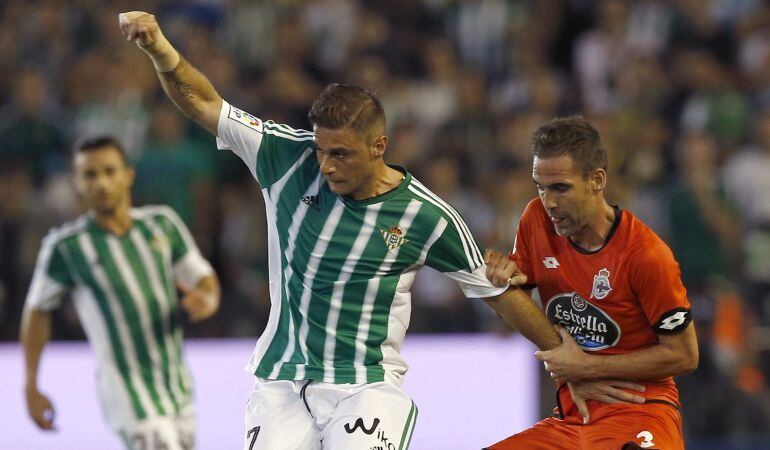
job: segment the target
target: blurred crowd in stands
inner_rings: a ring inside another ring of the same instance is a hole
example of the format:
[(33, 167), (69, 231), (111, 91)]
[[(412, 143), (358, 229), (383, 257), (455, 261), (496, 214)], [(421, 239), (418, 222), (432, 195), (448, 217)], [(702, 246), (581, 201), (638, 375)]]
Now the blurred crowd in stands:
[[(203, 253), (213, 261), (224, 286), (220, 315), (187, 334), (208, 337), (255, 337), (262, 332), (268, 313), (265, 217), (260, 189), (238, 157), (215, 149), (214, 138), (182, 116), (164, 96), (148, 59), (122, 38), (117, 26), (117, 12), (144, 9), (155, 13), (172, 43), (213, 82), (223, 98), (260, 117), (307, 129), (306, 110), (327, 82), (356, 83), (378, 93), (386, 108), (390, 141), (386, 160), (403, 165), (462, 213), (481, 244), (505, 251), (511, 247), (518, 217), (534, 195), (527, 144), (533, 128), (557, 115), (584, 114), (599, 128), (610, 155), (610, 201), (637, 214), (668, 242), (678, 258), (693, 307), (701, 345), (701, 369), (681, 379), (686, 435), (706, 445), (716, 435), (734, 442), (770, 430), (770, 40), (770, 6), (760, 0), (461, 0), (202, 0), (196, 1), (2, 0), (0, 12), (0, 340), (16, 340), (23, 302), (42, 236), (51, 227), (78, 216), (80, 210), (69, 179), (69, 149), (74, 139), (109, 133), (123, 141), (137, 169), (134, 204), (165, 203), (176, 209), (193, 231)], [(416, 280), (411, 332), (504, 332), (501, 322), (481, 302), (467, 301), (453, 282), (425, 269)], [(65, 307), (56, 318), (56, 337), (68, 340), (83, 337), (73, 309)]]

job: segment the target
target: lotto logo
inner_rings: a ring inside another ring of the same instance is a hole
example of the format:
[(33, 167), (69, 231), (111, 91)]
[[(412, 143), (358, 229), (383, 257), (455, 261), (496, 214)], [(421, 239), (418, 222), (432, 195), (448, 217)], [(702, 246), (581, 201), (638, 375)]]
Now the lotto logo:
[(686, 319), (687, 315), (687, 311), (680, 311), (673, 315), (668, 317), (661, 322), (660, 328), (666, 329), (668, 330), (672, 330), (684, 323)]
[(555, 257), (549, 256), (550, 257), (545, 257), (542, 262), (546, 268), (553, 269), (558, 268), (560, 264), (559, 263)]

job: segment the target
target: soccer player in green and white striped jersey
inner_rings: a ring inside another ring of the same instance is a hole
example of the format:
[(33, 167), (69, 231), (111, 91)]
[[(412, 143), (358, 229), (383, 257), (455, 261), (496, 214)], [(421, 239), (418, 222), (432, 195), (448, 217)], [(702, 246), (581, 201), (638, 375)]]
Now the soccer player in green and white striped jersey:
[[(123, 439), (128, 449), (190, 449), (194, 447), (195, 430), (191, 380), (182, 353), (182, 310), (194, 323), (216, 313), (219, 303), (219, 284), (211, 266), (200, 254), (188, 230), (174, 211), (164, 205), (131, 208), (130, 189), (134, 174), (119, 143), (110, 137), (100, 137), (78, 143), (73, 158), (75, 185), (88, 211), (85, 215), (50, 232), (44, 240), (26, 302), (21, 336), (26, 360), (26, 397), (29, 414), (41, 429), (53, 429), (53, 408), (49, 399), (38, 390), (37, 377), (40, 356), (50, 334), (52, 312), (68, 294), (73, 298), (78, 315), (97, 358), (99, 394), (108, 423)], [(177, 285), (185, 291), (185, 298), (177, 299)]]
[(403, 168), (383, 162), (387, 144), (384, 109), (376, 96), (356, 86), (330, 85), (314, 103), (308, 115), (315, 131), (305, 131), (257, 118), (223, 101), (206, 78), (184, 60), (163, 36), (154, 17), (138, 11), (120, 15), (121, 31), (151, 57), (166, 92), (182, 111), (217, 136), (218, 147), (231, 150), (243, 160), (263, 190), (268, 220), (271, 315), (246, 369), (257, 377), (247, 406), (244, 450), (349, 450), (369, 448), (407, 449), (417, 415), (415, 404), (399, 387), (408, 367), (399, 353), (410, 318), (411, 304), (410, 287), (418, 270), (427, 264), (457, 281), (468, 297), (484, 298), (499, 314), (542, 348), (555, 348), (561, 341), (539, 308), (525, 294), (493, 286), (486, 278), (484, 257), (460, 215)]

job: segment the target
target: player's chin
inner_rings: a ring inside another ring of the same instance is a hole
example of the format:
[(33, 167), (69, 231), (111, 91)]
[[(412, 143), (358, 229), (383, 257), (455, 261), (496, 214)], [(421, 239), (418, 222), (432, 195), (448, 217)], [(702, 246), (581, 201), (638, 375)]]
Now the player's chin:
[(350, 194), (351, 190), (347, 184), (343, 181), (335, 181), (337, 182), (328, 181), (329, 189), (336, 194), (341, 195), (345, 195)]
[(561, 225), (555, 225), (554, 227), (557, 234), (558, 235), (562, 237), (568, 237), (572, 236), (575, 232), (575, 231), (574, 227), (567, 226)]
[(91, 208), (97, 212), (101, 214), (109, 214), (115, 211), (116, 207), (116, 202), (111, 199), (106, 200), (96, 200), (91, 203)]

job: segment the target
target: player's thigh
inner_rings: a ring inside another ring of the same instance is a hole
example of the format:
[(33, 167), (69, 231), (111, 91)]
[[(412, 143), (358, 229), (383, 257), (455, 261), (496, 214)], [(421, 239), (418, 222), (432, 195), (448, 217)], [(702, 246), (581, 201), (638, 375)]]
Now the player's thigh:
[(586, 428), (584, 448), (600, 450), (640, 449), (683, 450), (684, 446), (681, 424), (681, 417), (678, 410), (671, 406), (662, 404), (651, 403), (642, 405), (634, 405), (625, 410), (603, 418)]
[(337, 450), (353, 450), (368, 449), (399, 450), (408, 449), (418, 414), (418, 409), (410, 397), (398, 387), (383, 382), (375, 384), (340, 401), (337, 406), (330, 420), (322, 429), (324, 449)]
[(136, 423), (120, 428), (119, 433), (128, 450), (191, 450), (194, 445), (194, 427), (192, 441), (190, 441), (188, 436), (178, 428), (176, 417), (157, 417), (140, 421)]
[(485, 448), (485, 450), (512, 450), (516, 449), (527, 450), (574, 450), (579, 448), (580, 437), (579, 434), (579, 426), (567, 424), (555, 418), (548, 418), (539, 422), (532, 427), (519, 433), (513, 435), (497, 443)]
[(321, 450), (320, 437), (318, 429), (300, 397), (293, 389), (293, 382), (287, 381), (257, 381), (249, 397), (245, 413), (244, 450)]

